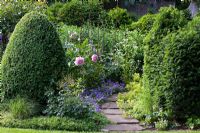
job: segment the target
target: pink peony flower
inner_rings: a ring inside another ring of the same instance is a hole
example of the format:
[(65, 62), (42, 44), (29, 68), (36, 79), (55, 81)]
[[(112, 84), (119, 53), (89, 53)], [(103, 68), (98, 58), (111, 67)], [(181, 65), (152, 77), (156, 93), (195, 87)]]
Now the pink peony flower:
[(98, 55), (94, 54), (93, 53), (92, 57), (91, 57), (93, 62), (97, 62), (98, 58)]
[(76, 66), (79, 66), (84, 64), (84, 58), (82, 57), (76, 57), (75, 62), (74, 62)]

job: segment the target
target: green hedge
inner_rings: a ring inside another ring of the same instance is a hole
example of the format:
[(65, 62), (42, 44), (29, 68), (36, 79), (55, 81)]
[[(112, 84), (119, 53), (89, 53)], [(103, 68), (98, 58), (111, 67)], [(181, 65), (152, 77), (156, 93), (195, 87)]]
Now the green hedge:
[(158, 111), (160, 107), (161, 108), (165, 108), (166, 104), (165, 105), (166, 102), (163, 83), (165, 82), (161, 77), (162, 73), (163, 75), (163, 69), (162, 67), (163, 65), (164, 49), (166, 45), (166, 44), (161, 43), (161, 40), (168, 34), (176, 31), (185, 25), (186, 25), (187, 21), (183, 14), (183, 13), (172, 7), (168, 7), (170, 8), (162, 8), (158, 14), (156, 16), (155, 21), (151, 30), (147, 35), (144, 41), (145, 42), (144, 55), (144, 73), (143, 77), (144, 81), (144, 88), (148, 90), (151, 90), (151, 93), (153, 98), (153, 102), (154, 108), (153, 106), (154, 111)]
[(109, 18), (110, 16), (112, 23), (113, 21), (114, 26), (119, 28), (121, 26), (125, 26), (130, 24), (132, 20), (127, 11), (128, 10), (118, 7), (112, 9), (108, 12)]
[(50, 85), (54, 84), (60, 78), (62, 73), (65, 68), (66, 61), (64, 51), (55, 28), (53, 26), (48, 20), (45, 16), (35, 12), (32, 12), (25, 15), (16, 26), (16, 27), (10, 39), (9, 43), (2, 60), (2, 76), (3, 92), (5, 92), (6, 98), (12, 98), (18, 95), (25, 96), (29, 98), (35, 99), (41, 103), (44, 99), (44, 93)]
[(147, 14), (145, 15), (138, 20), (137, 22), (133, 22), (129, 27), (129, 30), (137, 30), (142, 33), (145, 34), (147, 34), (151, 29), (155, 20), (156, 15), (154, 14)]
[(68, 25), (76, 25), (80, 26), (85, 24), (89, 21), (93, 24), (99, 25), (100, 24), (105, 23), (105, 20), (107, 20), (108, 16), (101, 4), (98, 0), (90, 1), (84, 1), (84, 2), (77, 0), (73, 0), (64, 4), (62, 3), (56, 3), (51, 6), (47, 8), (47, 12), (46, 13), (49, 18), (51, 21), (56, 23), (63, 22)]
[(171, 108), (176, 116), (181, 119), (187, 117), (185, 116), (190, 116), (195, 115), (200, 116), (200, 83), (199, 85), (200, 77), (200, 30), (199, 32), (200, 26), (200, 17), (198, 17), (188, 24), (186, 28), (182, 30), (175, 34), (169, 35), (163, 40), (163, 44), (166, 44), (165, 55), (163, 66), (164, 66), (165, 73), (162, 77), (164, 80), (166, 82), (161, 85), (165, 89), (168, 108)]

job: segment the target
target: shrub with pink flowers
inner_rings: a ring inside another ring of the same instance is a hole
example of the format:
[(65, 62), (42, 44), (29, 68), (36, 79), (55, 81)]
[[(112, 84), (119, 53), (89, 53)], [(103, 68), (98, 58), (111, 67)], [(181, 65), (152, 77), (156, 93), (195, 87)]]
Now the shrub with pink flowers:
[(67, 48), (66, 49), (66, 54), (68, 58), (68, 66), (69, 66), (68, 70), (68, 74), (70, 74), (74, 81), (75, 79), (75, 81), (80, 78), (83, 80), (85, 87), (95, 87), (99, 85), (102, 79), (104, 79), (105, 75), (104, 68), (104, 64), (101, 59), (100, 53), (99, 54), (99, 49), (92, 46), (91, 45), (88, 39), (86, 39), (81, 43), (70, 43), (66, 44)]

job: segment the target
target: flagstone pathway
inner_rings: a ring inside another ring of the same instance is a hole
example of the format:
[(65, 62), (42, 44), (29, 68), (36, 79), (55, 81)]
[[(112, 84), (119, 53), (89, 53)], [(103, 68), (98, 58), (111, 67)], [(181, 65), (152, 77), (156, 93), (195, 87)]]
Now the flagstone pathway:
[(117, 99), (117, 94), (114, 95), (108, 98), (104, 104), (103, 103), (101, 107), (101, 111), (112, 123), (109, 125), (108, 125), (101, 130), (105, 132), (115, 131), (119, 132), (132, 131), (140, 131), (145, 129), (143, 127), (139, 125), (139, 121), (135, 119), (129, 118), (124, 118), (122, 115), (122, 111), (118, 108), (116, 103)]

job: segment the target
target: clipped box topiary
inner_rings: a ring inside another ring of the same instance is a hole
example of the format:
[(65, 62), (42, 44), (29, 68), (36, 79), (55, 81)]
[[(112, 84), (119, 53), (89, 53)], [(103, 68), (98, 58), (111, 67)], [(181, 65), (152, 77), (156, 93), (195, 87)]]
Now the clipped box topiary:
[(5, 98), (9, 99), (14, 97), (18, 95), (25, 96), (29, 98), (34, 99), (40, 102), (44, 102), (45, 98), (44, 94), (46, 90), (60, 79), (65, 68), (66, 61), (64, 51), (55, 28), (53, 26), (44, 15), (34, 12), (32, 12), (25, 15), (16, 26), (14, 31), (10, 39), (9, 43), (2, 60), (2, 91), (5, 92)]

